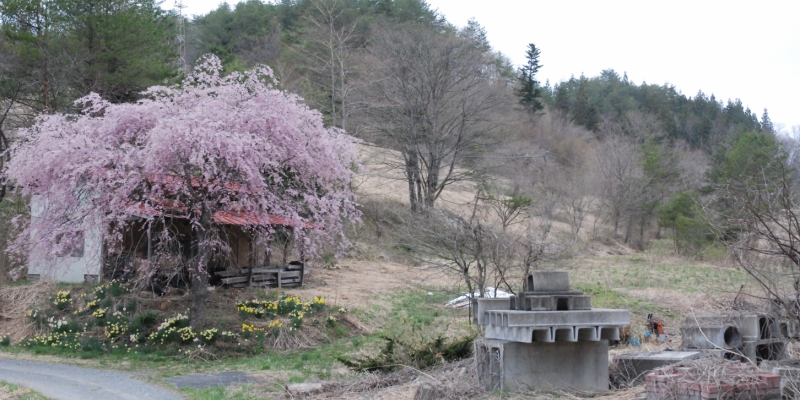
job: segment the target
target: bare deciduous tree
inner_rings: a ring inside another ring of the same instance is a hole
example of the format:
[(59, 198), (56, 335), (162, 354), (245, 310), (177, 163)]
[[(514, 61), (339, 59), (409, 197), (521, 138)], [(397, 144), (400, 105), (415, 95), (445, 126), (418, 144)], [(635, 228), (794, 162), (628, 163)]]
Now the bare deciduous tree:
[(346, 130), (348, 126), (348, 117), (361, 108), (358, 102), (352, 101), (354, 91), (363, 83), (353, 78), (360, 67), (358, 52), (361, 46), (359, 35), (355, 32), (359, 22), (358, 18), (347, 19), (344, 15), (344, 4), (338, 0), (312, 0), (313, 10), (307, 17), (314, 29), (309, 33), (311, 39), (310, 43), (311, 49), (305, 52), (310, 62), (310, 70), (321, 77), (320, 84), (328, 96), (327, 108), (331, 117), (331, 125)]
[[(784, 170), (777, 180), (769, 179), (769, 173), (762, 174), (760, 181), (740, 182), (732, 182), (726, 187), (724, 195), (732, 196), (737, 204), (742, 206), (741, 212), (734, 215), (721, 214), (720, 224), (716, 227), (721, 237), (726, 238), (730, 241), (735, 259), (745, 272), (751, 276), (763, 290), (765, 299), (778, 306), (776, 311), (800, 323), (800, 215), (797, 210), (797, 194), (792, 182), (795, 175), (794, 171)], [(734, 238), (728, 234), (731, 225), (735, 225), (740, 233)]]
[(371, 44), (372, 68), (374, 82), (365, 93), (370, 106), (367, 110), (370, 131), (377, 135), (377, 140), (399, 151), (403, 159), (396, 165), (404, 171), (408, 184), (409, 198), (412, 210), (418, 211), (431, 208), (446, 186), (469, 176), (473, 171), (468, 160), (484, 148), (497, 124), (491, 113), (508, 99), (507, 81), (491, 73), (492, 64), (490, 54), (469, 38), (449, 33), (436, 32), (419, 25), (409, 24), (390, 29), (376, 28), (375, 41)]
[(606, 217), (613, 226), (614, 236), (618, 234), (620, 223), (626, 223), (625, 217), (629, 215), (633, 205), (638, 201), (638, 197), (641, 193), (639, 185), (639, 178), (641, 174), (639, 155), (635, 144), (618, 136), (614, 136), (605, 141), (598, 149), (596, 155), (596, 162), (600, 183), (600, 200), (606, 213)]

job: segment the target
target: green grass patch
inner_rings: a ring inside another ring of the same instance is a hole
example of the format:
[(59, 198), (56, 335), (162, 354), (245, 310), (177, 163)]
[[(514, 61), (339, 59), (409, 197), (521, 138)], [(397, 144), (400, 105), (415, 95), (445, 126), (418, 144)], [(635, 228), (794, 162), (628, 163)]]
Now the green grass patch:
[(243, 386), (225, 387), (217, 387), (202, 389), (194, 389), (184, 388), (180, 390), (187, 398), (194, 400), (216, 400), (220, 399), (237, 400), (249, 400), (264, 399), (263, 395), (264, 394), (252, 389), (248, 384)]
[(584, 291), (585, 294), (592, 296), (592, 308), (605, 308), (628, 309), (632, 315), (643, 315), (653, 313), (672, 319), (679, 317), (673, 313), (667, 308), (658, 306), (649, 302), (647, 300), (623, 294), (619, 292), (597, 285), (578, 286), (576, 289)]
[(655, 288), (671, 290), (683, 293), (699, 293), (711, 290), (734, 290), (749, 280), (747, 275), (739, 268), (719, 267), (704, 265), (669, 265), (649, 262), (638, 255), (630, 257), (620, 257), (606, 265), (575, 268), (570, 273), (571, 285), (576, 286), (600, 286), (608, 288), (639, 289)]
[[(68, 363), (78, 359), (88, 359), (90, 367), (128, 370), (148, 370), (149, 379), (156, 383), (167, 377), (192, 373), (232, 370), (247, 371), (268, 371), (282, 377), (271, 387), (234, 386), (229, 388), (183, 389), (182, 393), (192, 399), (212, 399), (223, 398), (238, 399), (269, 398), (271, 393), (281, 393), (283, 384), (308, 381), (336, 379), (342, 368), (341, 357), (353, 358), (366, 354), (378, 354), (385, 342), (383, 337), (394, 335), (408, 341), (407, 333), (413, 330), (434, 339), (441, 334), (449, 338), (458, 338), (475, 331), (476, 326), (469, 323), (468, 310), (447, 308), (443, 303), (459, 294), (457, 292), (431, 288), (420, 288), (389, 294), (384, 298), (386, 306), (366, 305), (360, 309), (347, 310), (353, 316), (380, 328), (370, 335), (353, 335), (348, 325), (338, 322), (324, 330), (326, 336), (315, 348), (290, 351), (275, 351), (269, 343), (259, 344), (251, 337), (249, 347), (216, 353), (215, 362), (206, 362), (187, 356), (177, 350), (186, 348), (176, 344), (154, 346), (143, 343), (128, 343), (135, 351), (128, 352), (126, 347), (110, 348), (102, 337), (81, 337), (81, 350), (46, 346), (20, 346), (0, 347), (0, 353), (41, 354), (59, 357)], [(155, 314), (143, 307), (141, 300), (135, 314), (128, 317), (131, 325), (140, 329), (152, 328), (172, 313)], [(80, 314), (87, 318), (92, 314), (87, 311)], [(113, 298), (109, 292), (103, 300)], [(114, 297), (114, 310), (119, 299)], [(214, 352), (214, 344), (207, 348)]]

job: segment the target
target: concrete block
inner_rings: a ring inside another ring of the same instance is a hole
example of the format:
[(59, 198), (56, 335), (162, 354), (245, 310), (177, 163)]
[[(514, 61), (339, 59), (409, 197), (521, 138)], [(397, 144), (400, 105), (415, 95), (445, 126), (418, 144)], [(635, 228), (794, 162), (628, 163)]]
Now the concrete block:
[(547, 270), (545, 271), (536, 271), (530, 272), (526, 278), (526, 284), (525, 291), (569, 291), (569, 279), (567, 271), (557, 271)]
[(475, 350), (479, 381), (482, 385), (491, 390), (560, 389), (568, 389), (590, 391), (601, 391), (608, 390), (609, 381), (608, 370), (608, 342), (604, 340), (589, 342), (522, 343), (496, 340), (483, 339), (475, 341)]
[(521, 304), (522, 308), (518, 308), (519, 310), (534, 311), (550, 311), (555, 310), (554, 298), (551, 296), (537, 296), (525, 295), (521, 300)]
[(440, 398), (438, 391), (436, 387), (429, 384), (424, 384), (418, 388), (417, 392), (413, 400), (435, 400)]
[(780, 385), (780, 391), (784, 399), (800, 399), (800, 366), (796, 365), (795, 366), (781, 365), (773, 368), (773, 374), (781, 376)]
[(577, 296), (570, 297), (570, 310), (589, 310), (592, 308), (591, 303), (591, 296), (585, 295)]
[(644, 380), (645, 374), (654, 369), (674, 364), (687, 360), (703, 358), (703, 353), (696, 351), (663, 351), (661, 352), (640, 352), (624, 354), (620, 354), (614, 357), (614, 367), (618, 375), (629, 382), (640, 382)]
[(487, 311), (489, 324), (501, 326), (542, 326), (565, 325), (586, 325), (607, 326), (611, 325), (622, 326), (630, 324), (630, 318), (628, 310), (608, 309), (592, 309), (590, 310), (554, 311), (533, 311), (501, 310)]
[(760, 338), (759, 329), (759, 315), (752, 314), (750, 315), (743, 315), (739, 317), (734, 319), (734, 321), (737, 325), (744, 340), (756, 340)]
[(513, 306), (510, 310), (527, 311), (558, 311), (581, 310), (591, 310), (591, 297), (584, 295), (579, 292), (548, 292), (548, 295), (543, 295), (538, 292), (523, 292), (520, 296), (515, 299)]
[(735, 349), (742, 346), (742, 337), (737, 327), (730, 324), (725, 324), (721, 325), (685, 325), (681, 327), (682, 341), (682, 348), (687, 349), (712, 349), (716, 348), (727, 349)]
[(511, 298), (478, 298), (473, 305), (473, 320), (479, 324), (486, 324), (485, 319), (485, 315), (487, 311), (496, 310), (508, 310), (510, 307)]

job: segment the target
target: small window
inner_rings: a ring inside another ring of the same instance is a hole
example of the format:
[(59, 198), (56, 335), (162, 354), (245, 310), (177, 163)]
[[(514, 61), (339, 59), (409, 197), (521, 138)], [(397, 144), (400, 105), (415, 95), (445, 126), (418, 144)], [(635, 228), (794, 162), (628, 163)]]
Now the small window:
[(56, 244), (59, 245), (59, 251), (57, 255), (60, 257), (73, 257), (80, 258), (84, 256), (85, 236), (83, 231), (76, 231), (78, 232), (67, 233), (58, 235), (56, 239)]

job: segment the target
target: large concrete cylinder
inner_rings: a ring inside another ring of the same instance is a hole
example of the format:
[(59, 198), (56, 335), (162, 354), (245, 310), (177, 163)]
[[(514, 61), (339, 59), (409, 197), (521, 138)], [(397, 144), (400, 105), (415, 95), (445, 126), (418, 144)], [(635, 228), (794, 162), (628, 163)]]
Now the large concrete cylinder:
[(692, 348), (697, 349), (736, 349), (742, 347), (742, 337), (737, 327), (729, 324), (721, 325), (702, 325), (684, 326), (681, 328), (682, 338), (682, 347), (688, 349)]

